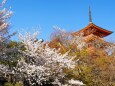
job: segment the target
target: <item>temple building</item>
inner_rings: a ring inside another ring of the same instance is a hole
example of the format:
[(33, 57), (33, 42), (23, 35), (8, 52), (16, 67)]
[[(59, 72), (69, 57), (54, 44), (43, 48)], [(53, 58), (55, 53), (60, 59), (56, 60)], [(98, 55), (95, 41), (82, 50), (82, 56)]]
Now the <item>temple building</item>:
[(94, 52), (98, 50), (98, 49), (102, 49), (102, 51), (105, 47), (110, 45), (110, 43), (103, 40), (103, 38), (113, 33), (113, 32), (100, 27), (96, 25), (92, 22), (92, 18), (90, 8), (89, 6), (89, 24), (85, 27), (79, 31), (73, 33), (73, 34), (71, 35), (76, 36), (82, 33), (85, 40), (84, 40), (88, 45), (88, 50), (92, 51), (92, 53), (96, 53)]
[(74, 33), (74, 35), (76, 35), (80, 33), (84, 33), (84, 36), (87, 36), (92, 34), (101, 38), (105, 37), (113, 33), (113, 32), (102, 28), (96, 25), (92, 22), (92, 18), (90, 8), (89, 6), (89, 22), (88, 26), (87, 26), (81, 30)]

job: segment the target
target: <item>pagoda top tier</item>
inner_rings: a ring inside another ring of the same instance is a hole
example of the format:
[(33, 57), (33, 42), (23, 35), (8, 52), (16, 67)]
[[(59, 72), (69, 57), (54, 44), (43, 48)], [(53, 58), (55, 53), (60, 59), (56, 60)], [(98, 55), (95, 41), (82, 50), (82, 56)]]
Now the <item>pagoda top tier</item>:
[(102, 38), (107, 36), (113, 33), (113, 32), (102, 28), (98, 26), (91, 22), (88, 24), (89, 25), (79, 31), (73, 33), (74, 36), (79, 34), (82, 33), (84, 35), (82, 36), (87, 36), (91, 34), (98, 36)]

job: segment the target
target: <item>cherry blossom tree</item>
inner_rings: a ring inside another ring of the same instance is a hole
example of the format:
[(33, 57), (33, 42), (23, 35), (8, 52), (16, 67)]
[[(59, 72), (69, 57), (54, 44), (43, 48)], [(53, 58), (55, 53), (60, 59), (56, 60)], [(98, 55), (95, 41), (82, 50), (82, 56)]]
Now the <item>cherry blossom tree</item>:
[[(10, 22), (9, 24), (8, 20), (11, 16), (13, 12), (9, 9), (4, 8), (4, 6), (7, 0), (3, 0), (1, 4), (0, 5), (0, 77), (2, 77), (6, 78), (6, 76), (12, 73), (12, 67), (10, 67), (14, 65), (13, 59), (15, 58), (17, 51), (16, 53), (16, 49), (10, 48), (8, 46), (10, 40), (9, 40), (11, 36), (15, 34), (16, 33), (10, 34), (9, 35), (9, 30)], [(14, 55), (15, 52), (15, 57)]]
[(18, 62), (14, 72), (16, 76), (16, 80), (20, 81), (20, 82), (24, 83), (25, 80), (26, 82), (26, 86), (27, 84), (31, 85), (35, 85), (38, 84), (38, 85), (42, 84), (41, 85), (49, 82), (49, 84), (54, 84), (52, 83), (59, 84), (55, 82), (57, 82), (57, 81), (61, 82), (61, 80), (65, 78), (65, 74), (63, 70), (65, 68), (74, 68), (74, 67), (76, 63), (77, 62), (73, 61), (74, 57), (69, 56), (68, 53), (68, 52), (63, 55), (59, 53), (59, 50), (53, 49), (52, 49), (46, 45), (43, 44), (45, 43), (41, 40), (37, 40), (37, 32), (32, 35), (31, 35), (28, 33), (27, 33), (24, 35), (20, 34), (19, 37), (21, 41), (24, 45), (26, 49), (25, 51), (21, 51), (19, 52), (23, 53), (23, 57), (21, 57), (21, 58)]
[[(9, 38), (8, 33), (7, 35), (8, 31), (9, 23), (6, 21), (9, 17), (10, 19), (11, 14), (12, 16), (12, 11), (8, 10), (5, 8), (3, 8), (3, 7), (6, 2), (6, 0), (2, 0), (4, 1), (0, 4), (0, 9), (3, 9), (1, 10), (0, 11), (0, 57), (4, 56), (2, 55), (6, 53), (3, 51), (6, 51), (5, 44), (6, 43), (2, 43), (8, 38)], [(3, 65), (2, 64), (2, 66), (3, 66)], [(1, 67), (0, 66), (0, 68), (1, 68)]]
[(5, 8), (3, 8), (3, 7), (7, 0), (3, 0), (3, 1), (0, 5), (0, 9), (3, 9), (1, 10), (0, 11), (0, 41), (2, 42), (9, 38), (11, 35), (8, 35), (8, 33), (9, 25), (10, 25), (8, 21), (7, 23), (7, 18), (8, 20), (11, 16), (13, 12), (12, 11)]

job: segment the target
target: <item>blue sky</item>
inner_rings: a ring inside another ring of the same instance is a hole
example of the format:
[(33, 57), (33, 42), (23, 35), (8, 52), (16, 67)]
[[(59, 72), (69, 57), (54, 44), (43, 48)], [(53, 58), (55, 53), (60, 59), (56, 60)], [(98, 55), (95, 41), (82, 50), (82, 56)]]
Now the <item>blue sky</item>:
[[(9, 22), (11, 22), (11, 27), (10, 31), (13, 32), (13, 31), (22, 32), (33, 32), (37, 30), (41, 31), (40, 32), (39, 38), (44, 38), (42, 39), (48, 40), (50, 39), (50, 35), (53, 31), (53, 26), (58, 26), (66, 30), (67, 31), (77, 31), (88, 25), (89, 22), (88, 13), (89, 4), (92, 12), (92, 15), (93, 23), (103, 28), (114, 32), (113, 34), (105, 38), (108, 40), (114, 40), (115, 38), (115, 0), (8, 0), (6, 5), (4, 6), (7, 8), (11, 6), (14, 13)], [(13, 41), (14, 40), (18, 39), (16, 37), (12, 37)], [(1, 3), (2, 0), (0, 0)], [(37, 28), (40, 27), (40, 29)], [(34, 28), (35, 30), (32, 29)]]

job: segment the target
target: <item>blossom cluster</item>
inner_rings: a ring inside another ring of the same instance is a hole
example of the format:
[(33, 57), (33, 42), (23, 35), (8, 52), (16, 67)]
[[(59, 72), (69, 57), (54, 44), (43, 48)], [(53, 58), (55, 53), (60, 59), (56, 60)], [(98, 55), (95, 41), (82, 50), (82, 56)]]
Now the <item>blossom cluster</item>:
[(33, 82), (40, 84), (42, 84), (42, 82), (49, 81), (51, 79), (53, 79), (54, 82), (57, 78), (59, 80), (65, 77), (65, 73), (63, 71), (64, 68), (74, 68), (75, 64), (75, 61), (72, 61), (74, 57), (69, 56), (68, 53), (68, 52), (63, 55), (59, 53), (59, 51), (55, 49), (51, 49), (51, 48), (47, 46), (49, 45), (44, 45), (44, 43), (40, 41), (42, 40), (37, 40), (36, 35), (37, 37), (37, 33), (35, 33), (32, 35), (31, 35), (28, 33), (27, 32), (25, 36), (24, 36), (20, 34), (19, 37), (21, 41), (24, 45), (26, 49), (26, 50), (21, 53), (23, 53), (25, 57), (18, 61), (17, 67), (15, 68), (16, 72), (18, 75), (20, 79), (18, 80), (22, 80), (24, 77), (30, 84), (34, 84)]
[[(7, 10), (5, 7), (4, 9), (0, 10), (0, 42), (3, 42), (4, 38), (8, 37), (6, 35), (8, 32), (9, 23), (6, 21), (9, 17), (10, 18), (13, 12), (11, 10)], [(8, 0), (2, 0), (4, 1), (0, 4), (0, 8), (2, 8), (6, 2)]]

